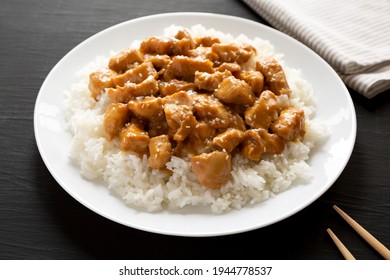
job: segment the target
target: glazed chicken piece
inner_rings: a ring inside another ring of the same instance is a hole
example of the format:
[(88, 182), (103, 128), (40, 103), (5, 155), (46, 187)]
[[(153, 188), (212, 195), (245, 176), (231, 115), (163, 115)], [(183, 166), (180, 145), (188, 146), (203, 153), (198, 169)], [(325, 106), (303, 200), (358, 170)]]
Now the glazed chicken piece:
[(292, 141), (296, 139), (302, 139), (305, 133), (305, 119), (303, 110), (290, 107), (281, 111), (279, 118), (271, 125), (271, 130), (280, 136), (287, 141)]
[(256, 62), (256, 70), (261, 71), (263, 75), (264, 75), (269, 86), (269, 89), (277, 95), (286, 94), (289, 96), (291, 95), (291, 90), (289, 87), (284, 71), (282, 67), (274, 58), (270, 57), (266, 57)]
[(229, 71), (234, 74), (239, 72), (241, 71), (241, 67), (240, 65), (236, 63), (232, 63), (224, 62), (216, 68), (216, 71), (222, 72), (227, 71)]
[(172, 145), (167, 135), (162, 135), (150, 138), (149, 145), (148, 145), (150, 156), (149, 154), (148, 163), (149, 167), (154, 168), (160, 169), (165, 167), (165, 164), (170, 160), (172, 152)]
[(159, 91), (157, 80), (155, 80), (153, 76), (150, 76), (139, 84), (129, 82), (125, 83), (123, 87), (109, 88), (107, 91), (107, 96), (115, 102), (126, 103), (135, 98), (141, 96), (148, 96), (153, 95)]
[(210, 47), (215, 43), (220, 43), (220, 40), (217, 38), (209, 36), (206, 36), (198, 38), (195, 39), (196, 45), (197, 46), (199, 47), (200, 45), (206, 47)]
[(214, 128), (228, 128), (233, 118), (232, 114), (226, 108), (218, 99), (211, 95), (205, 94), (197, 94), (193, 96), (194, 101), (194, 113), (198, 119), (202, 120), (209, 125)]
[(142, 41), (140, 48), (141, 52), (145, 54), (151, 54), (168, 55), (172, 55), (173, 53), (173, 41), (172, 39), (168, 39), (155, 37), (151, 37)]
[(188, 56), (191, 49), (191, 41), (188, 39), (182, 39), (180, 40), (174, 41), (173, 46), (173, 55), (184, 55)]
[(246, 62), (250, 59), (252, 55), (256, 53), (255, 49), (252, 47), (248, 45), (240, 46), (233, 44), (226, 44), (216, 43), (211, 46), (213, 54), (215, 54), (217, 59), (214, 59), (224, 62), (235, 62), (239, 64), (245, 63)]
[(175, 39), (173, 43), (173, 55), (188, 55), (190, 50), (195, 48), (195, 42), (187, 30), (181, 30), (175, 35)]
[(207, 143), (209, 139), (211, 141), (216, 134), (216, 129), (211, 126), (208, 124), (202, 121), (198, 121), (192, 134), (191, 133), (191, 137), (193, 135), (197, 137), (198, 139), (204, 143)]
[(148, 133), (143, 130), (140, 124), (135, 122), (131, 122), (122, 129), (119, 134), (120, 146), (121, 150), (126, 151), (130, 151), (135, 153), (142, 157), (142, 155), (147, 154), (148, 150), (148, 146), (150, 139)]
[(245, 157), (251, 160), (258, 161), (260, 160), (262, 154), (266, 151), (265, 142), (261, 137), (257, 131), (252, 129), (248, 129), (250, 130), (245, 131), (245, 135), (243, 144), (242, 153)]
[(198, 57), (204, 59), (208, 59), (213, 58), (211, 57), (217, 58), (216, 54), (212, 53), (212, 49), (211, 48), (212, 44), (216, 43), (220, 43), (220, 39), (207, 36), (206, 37), (196, 38), (195, 39), (195, 48), (191, 49), (188, 53), (188, 56), (193, 57)]
[(210, 126), (206, 123), (202, 121), (198, 121), (193, 129), (184, 142), (179, 142), (175, 149), (175, 155), (179, 156), (198, 155), (202, 153), (207, 153), (213, 150), (211, 145), (213, 137), (216, 135), (216, 129)]
[(120, 103), (111, 103), (107, 108), (104, 115), (104, 120), (103, 124), (105, 132), (105, 136), (108, 141), (110, 141), (114, 138), (117, 137), (120, 131), (124, 126), (127, 121), (129, 120), (130, 114), (126, 104)]
[(193, 98), (185, 91), (183, 89), (182, 91), (174, 92), (176, 93), (167, 96), (162, 99), (164, 104), (168, 104), (183, 105), (187, 106), (190, 110), (192, 110), (194, 102)]
[(206, 72), (195, 72), (195, 77), (194, 84), (201, 90), (213, 91), (218, 88), (219, 84), (226, 78), (233, 75), (232, 74), (231, 72), (226, 70), (227, 71), (221, 72), (208, 73)]
[(214, 136), (213, 142), (212, 142), (214, 146), (217, 146), (226, 151), (229, 153), (231, 153), (244, 139), (245, 134), (242, 130), (231, 128), (224, 132), (219, 134), (215, 137)]
[(237, 104), (252, 105), (256, 98), (252, 91), (251, 87), (244, 81), (236, 78), (234, 76), (230, 76), (223, 80), (220, 84), (219, 88), (214, 92), (214, 96), (223, 101), (227, 103), (233, 104)]
[(187, 39), (191, 41), (191, 48), (194, 48), (196, 46), (196, 42), (195, 41), (190, 34), (186, 29), (182, 29), (177, 32), (178, 33), (174, 36), (176, 40), (177, 39), (179, 40), (186, 39)]
[(104, 68), (102, 69), (101, 69), (91, 73), (89, 77), (89, 89), (92, 96), (95, 100), (106, 88), (109, 88), (113, 86), (112, 78), (118, 75), (117, 74), (116, 72), (108, 68)]
[(150, 76), (154, 77), (154, 79), (157, 75), (157, 73), (152, 63), (150, 62), (145, 62), (131, 69), (120, 75), (118, 75), (112, 78), (112, 80), (113, 84), (117, 87), (122, 87), (127, 83), (132, 83), (139, 84)]
[(134, 113), (134, 115), (138, 117), (147, 121), (149, 137), (153, 137), (167, 133), (169, 128), (165, 119), (162, 99), (159, 97), (157, 98), (152, 96), (148, 96), (141, 100), (132, 100), (127, 104), (130, 111)]
[(211, 152), (211, 143), (213, 138), (216, 134), (216, 129), (206, 123), (202, 121), (198, 121), (194, 129), (190, 135), (189, 136), (189, 141), (187, 144), (192, 152), (192, 154), (199, 154), (207, 152)]
[(130, 101), (127, 105), (130, 110), (131, 111), (138, 117), (148, 120), (155, 119), (160, 119), (164, 118), (163, 105), (162, 99), (158, 97), (157, 98), (153, 96), (148, 96), (141, 100), (134, 100)]
[(193, 82), (196, 71), (202, 72), (213, 73), (214, 71), (213, 64), (210, 60), (206, 59), (202, 59), (183, 56), (174, 56), (171, 62), (168, 66), (164, 74), (164, 80), (170, 80), (175, 78), (178, 79), (182, 79), (189, 82)]
[(200, 183), (205, 186), (211, 189), (216, 189), (220, 188), (227, 183), (230, 177), (230, 173), (232, 168), (231, 157), (228, 153), (219, 151), (215, 151), (210, 153), (203, 153), (199, 155), (192, 157), (191, 163), (192, 169)]
[(110, 58), (109, 62), (108, 67), (118, 73), (122, 73), (126, 71), (128, 71), (127, 70), (131, 64), (138, 63), (142, 63), (143, 61), (143, 57), (141, 53), (136, 49), (133, 49), (129, 48), (119, 52)]
[(265, 143), (265, 152), (271, 154), (279, 154), (283, 152), (285, 145), (285, 140), (277, 134), (271, 133), (264, 129), (258, 129), (257, 132), (264, 141)]
[(199, 47), (189, 50), (188, 55), (190, 57), (201, 59), (210, 59), (211, 58), (213, 53), (212, 52), (211, 47), (207, 47), (199, 46)]
[(175, 79), (174, 79), (167, 82), (160, 82), (159, 85), (159, 92), (161, 96), (168, 96), (180, 91), (185, 91), (194, 90), (196, 86), (192, 83)]
[(158, 71), (165, 70), (171, 61), (171, 60), (170, 56), (166, 55), (145, 55), (144, 58), (145, 62), (151, 62), (156, 70)]
[(166, 104), (164, 107), (165, 116), (166, 116), (167, 123), (170, 129), (170, 134), (173, 135), (173, 139), (178, 142), (184, 141), (185, 139), (191, 132), (196, 125), (196, 120), (191, 111), (186, 105)]
[(164, 111), (167, 123), (170, 129), (170, 134), (173, 135), (173, 139), (179, 142), (184, 141), (187, 136), (189, 135), (196, 125), (196, 120), (192, 112), (192, 107), (193, 102), (191, 97), (184, 91), (180, 91), (180, 92), (164, 97)]
[(258, 129), (250, 129), (245, 132), (244, 144), (243, 145), (242, 154), (247, 158), (251, 160), (258, 161), (260, 160), (263, 153), (280, 154), (284, 149), (285, 143), (284, 139), (276, 134), (267, 133), (269, 132), (264, 129), (260, 128)]
[(242, 71), (238, 76), (239, 78), (243, 80), (250, 85), (254, 93), (258, 96), (262, 93), (264, 85), (264, 77), (262, 73), (258, 71)]
[(261, 95), (259, 99), (255, 102), (253, 106), (247, 109), (244, 114), (245, 118), (245, 122), (252, 128), (262, 128), (266, 129), (270, 126), (271, 122), (275, 121), (278, 117), (278, 104), (276, 96), (270, 91), (266, 89)]

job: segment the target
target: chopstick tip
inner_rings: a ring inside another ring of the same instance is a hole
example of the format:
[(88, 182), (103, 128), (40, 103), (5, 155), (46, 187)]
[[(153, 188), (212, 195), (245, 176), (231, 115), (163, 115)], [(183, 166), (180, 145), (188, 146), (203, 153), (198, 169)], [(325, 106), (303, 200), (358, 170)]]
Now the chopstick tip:
[(326, 230), (330, 237), (333, 241), (339, 250), (346, 260), (355, 260), (355, 258), (345, 246), (333, 232), (330, 228), (326, 228), (328, 229)]
[(333, 207), (332, 207), (338, 214), (342, 215), (344, 213), (337, 205), (333, 205)]

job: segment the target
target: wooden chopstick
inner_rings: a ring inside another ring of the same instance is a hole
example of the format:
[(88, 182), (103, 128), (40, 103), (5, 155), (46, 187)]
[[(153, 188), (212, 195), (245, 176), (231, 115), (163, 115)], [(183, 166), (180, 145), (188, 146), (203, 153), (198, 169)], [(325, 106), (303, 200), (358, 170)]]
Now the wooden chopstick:
[(390, 250), (387, 248), (379, 241), (360, 225), (348, 215), (338, 207), (334, 204), (333, 207), (338, 214), (351, 226), (354, 230), (380, 254), (387, 260), (390, 260)]
[(327, 230), (327, 231), (330, 236), (339, 250), (346, 260), (356, 260), (355, 258), (345, 246), (333, 232), (329, 227)]

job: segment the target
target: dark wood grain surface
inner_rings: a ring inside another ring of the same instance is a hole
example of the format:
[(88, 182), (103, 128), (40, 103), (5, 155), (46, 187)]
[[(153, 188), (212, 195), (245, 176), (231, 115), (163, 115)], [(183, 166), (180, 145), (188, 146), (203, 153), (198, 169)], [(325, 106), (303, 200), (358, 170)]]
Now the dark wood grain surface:
[(331, 227), (358, 259), (381, 259), (330, 207), (336, 203), (386, 245), (390, 245), (390, 91), (386, 92), (370, 101), (350, 90), (356, 110), (358, 129), (356, 143), (351, 159), (340, 177), (326, 193), (311, 205), (293, 216), (271, 226), (245, 233), (221, 237), (201, 238), (172, 237), (144, 232), (117, 224), (94, 213), (69, 196), (55, 181), (43, 163), (36, 145), (33, 130), (33, 116), (34, 104), (40, 87), (50, 70), (68, 51), (93, 34), (117, 23), (147, 15), (169, 12), (210, 12), (237, 16), (264, 23), (263, 19), (240, 1), (206, 0), (183, 1), (69, 0), (0, 0), (0, 255), (0, 259), (343, 259), (326, 233), (326, 227)]

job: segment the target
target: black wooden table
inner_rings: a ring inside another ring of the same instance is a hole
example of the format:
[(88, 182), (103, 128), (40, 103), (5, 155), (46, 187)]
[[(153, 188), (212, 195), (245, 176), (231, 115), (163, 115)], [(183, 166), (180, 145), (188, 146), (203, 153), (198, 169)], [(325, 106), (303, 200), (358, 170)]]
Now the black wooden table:
[(68, 51), (93, 34), (117, 23), (147, 15), (169, 12), (210, 12), (237, 16), (264, 23), (263, 19), (240, 1), (229, 0), (163, 1), (144, 0), (140, 1), (112, 0), (0, 0), (0, 259), (343, 259), (325, 231), (330, 226), (358, 259), (382, 259), (330, 208), (334, 204), (340, 206), (386, 245), (390, 245), (390, 90), (369, 101), (351, 90), (349, 90), (356, 108), (358, 129), (356, 143), (351, 159), (340, 177), (326, 193), (311, 205), (293, 216), (271, 226), (250, 232), (222, 237), (196, 238), (175, 237), (148, 233), (123, 226), (99, 216), (76, 201), (61, 188), (53, 178), (42, 161), (36, 145), (33, 130), (33, 108), (39, 89), (49, 71)]

